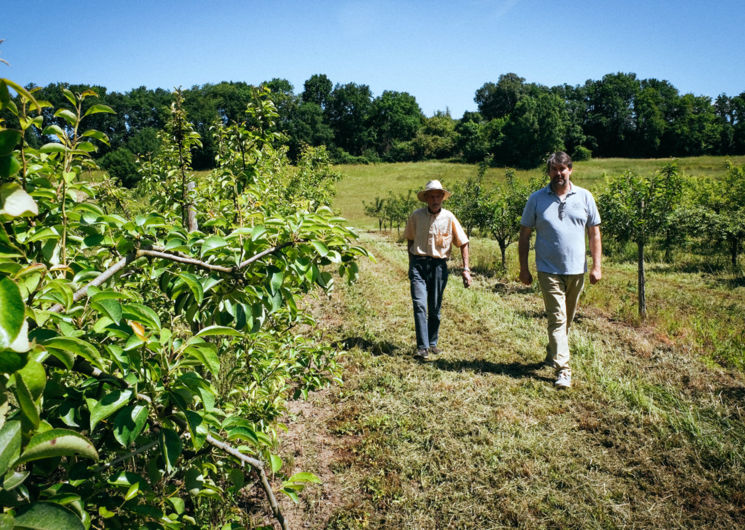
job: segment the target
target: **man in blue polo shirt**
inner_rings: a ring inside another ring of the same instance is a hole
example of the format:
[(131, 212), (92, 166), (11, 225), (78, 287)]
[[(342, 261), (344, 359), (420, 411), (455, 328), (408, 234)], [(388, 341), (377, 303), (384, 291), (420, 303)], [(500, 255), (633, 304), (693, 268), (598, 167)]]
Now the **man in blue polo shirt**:
[(538, 277), (547, 313), (549, 342), (547, 348), (546, 364), (553, 366), (557, 373), (556, 388), (570, 388), (571, 382), (570, 355), (567, 336), (584, 284), (584, 275), (587, 270), (585, 236), (587, 231), (592, 264), (590, 271), (590, 281), (593, 285), (601, 279), (601, 261), (602, 249), (599, 225), (601, 221), (594, 199), (590, 192), (571, 183), (572, 160), (565, 152), (556, 152), (547, 160), (547, 169), (550, 179), (549, 185), (531, 194), (522, 214), (518, 249), (520, 266), (520, 280), (529, 286), (534, 281), (527, 264), (532, 230), (536, 230), (535, 252)]

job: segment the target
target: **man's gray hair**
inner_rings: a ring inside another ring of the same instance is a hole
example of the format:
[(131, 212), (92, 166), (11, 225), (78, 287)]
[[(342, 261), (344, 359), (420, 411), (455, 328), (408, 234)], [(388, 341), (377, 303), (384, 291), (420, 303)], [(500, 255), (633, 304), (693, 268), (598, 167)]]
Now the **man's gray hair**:
[(546, 170), (548, 173), (553, 164), (561, 165), (565, 165), (571, 169), (572, 167), (572, 160), (570, 156), (566, 152), (562, 151), (558, 151), (549, 156), (547, 161)]

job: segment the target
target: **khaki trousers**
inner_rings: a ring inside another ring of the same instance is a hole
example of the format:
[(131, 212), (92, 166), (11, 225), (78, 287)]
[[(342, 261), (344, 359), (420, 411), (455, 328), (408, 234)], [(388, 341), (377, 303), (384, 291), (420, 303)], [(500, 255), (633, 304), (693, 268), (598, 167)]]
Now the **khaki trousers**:
[(570, 275), (562, 275), (545, 273), (538, 271), (538, 277), (548, 320), (548, 337), (549, 341), (547, 349), (548, 359), (553, 359), (553, 367), (559, 372), (566, 371), (571, 376), (571, 370), (569, 365), (570, 355), (568, 341), (568, 331), (576, 312), (577, 305), (584, 285), (584, 274)]

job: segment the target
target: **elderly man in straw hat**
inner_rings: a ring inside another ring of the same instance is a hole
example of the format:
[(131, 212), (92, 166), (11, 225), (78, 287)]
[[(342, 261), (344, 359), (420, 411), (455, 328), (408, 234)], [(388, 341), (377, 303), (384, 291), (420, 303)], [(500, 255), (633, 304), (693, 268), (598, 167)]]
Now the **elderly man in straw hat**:
[(442, 203), (451, 195), (438, 180), (431, 180), (416, 196), (428, 205), (413, 212), (409, 218), (403, 235), (408, 241), (409, 263), (409, 275), (414, 314), (417, 345), (416, 357), (421, 360), (427, 359), (428, 353), (439, 354), (438, 338), (442, 297), (448, 278), (447, 260), (450, 256), (452, 245), (460, 247), (464, 266), (462, 276), (465, 288), (471, 285), (469, 262), (468, 238), (461, 225), (452, 212), (442, 208)]

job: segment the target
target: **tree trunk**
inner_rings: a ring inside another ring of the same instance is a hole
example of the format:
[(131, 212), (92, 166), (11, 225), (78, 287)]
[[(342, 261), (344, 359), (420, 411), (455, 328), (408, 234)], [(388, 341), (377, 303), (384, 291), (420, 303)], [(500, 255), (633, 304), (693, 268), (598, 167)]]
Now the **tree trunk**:
[(738, 240), (733, 238), (730, 242), (731, 263), (734, 270), (737, 266), (737, 258), (739, 249)]
[[(193, 203), (189, 200), (187, 194), (187, 228), (188, 232), (192, 232), (198, 230), (198, 225), (196, 217), (196, 212)], [(187, 190), (190, 191), (194, 189), (196, 185), (194, 181), (190, 181), (187, 185)]]
[(645, 320), (647, 312), (646, 307), (645, 282), (644, 255), (644, 242), (637, 242), (638, 248), (638, 308), (640, 319)]
[(501, 261), (502, 271), (505, 272), (506, 270), (506, 250), (507, 246), (504, 240), (498, 240), (498, 242), (501, 254)]

